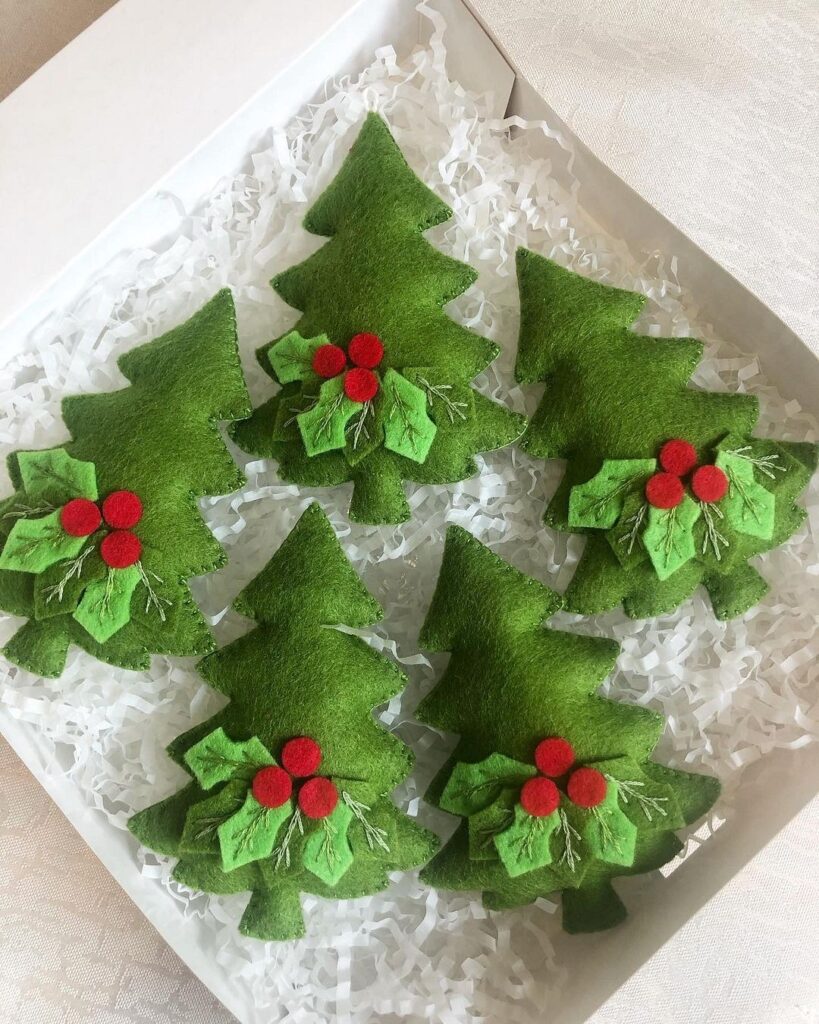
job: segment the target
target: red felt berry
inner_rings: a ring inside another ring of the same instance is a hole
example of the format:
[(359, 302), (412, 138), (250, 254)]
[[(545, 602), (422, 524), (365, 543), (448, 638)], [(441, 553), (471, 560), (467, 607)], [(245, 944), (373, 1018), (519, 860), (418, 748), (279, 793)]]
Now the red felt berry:
[(312, 367), (315, 373), (323, 378), (332, 378), (341, 373), (346, 364), (346, 355), (341, 347), (331, 344), (325, 344), (316, 349), (312, 359)]
[(680, 439), (674, 439), (666, 442), (660, 450), (659, 461), (663, 470), (673, 475), (681, 477), (689, 473), (695, 466), (697, 462), (697, 454), (695, 448), (687, 441)]
[(346, 373), (344, 379), (344, 390), (347, 397), (354, 402), (363, 403), (373, 398), (377, 394), (379, 387), (378, 377), (370, 369), (362, 368), (353, 368)]
[(524, 810), (529, 814), (536, 817), (544, 817), (554, 812), (560, 804), (560, 792), (554, 782), (542, 776), (537, 776), (526, 781), (523, 785), (520, 792), (520, 803)]
[(370, 333), (361, 333), (354, 336), (349, 343), (348, 348), (349, 358), (354, 365), (362, 368), (373, 369), (379, 365), (383, 357), (384, 347), (378, 336)]
[(126, 568), (134, 564), (139, 560), (141, 553), (141, 543), (138, 537), (129, 531), (117, 530), (106, 535), (100, 545), (100, 554), (104, 562), (111, 568), (120, 569)]
[(567, 786), (567, 793), (572, 802), (583, 808), (592, 808), (600, 804), (605, 798), (607, 790), (607, 781), (602, 773), (592, 767), (581, 767), (571, 774)]
[(691, 486), (695, 495), (700, 501), (708, 503), (717, 502), (723, 498), (728, 491), (729, 483), (727, 476), (720, 468), (714, 465), (704, 465), (696, 469), (692, 477)]
[(297, 737), (285, 742), (281, 752), (281, 762), (285, 769), (294, 777), (307, 777), (315, 774), (321, 762), (322, 752), (318, 743), (310, 737)]
[(306, 816), (312, 819), (319, 819), (327, 817), (335, 808), (338, 801), (338, 792), (336, 787), (330, 779), (323, 777), (314, 777), (305, 782), (299, 790), (298, 799), (299, 808)]
[(84, 537), (90, 535), (98, 529), (101, 523), (101, 515), (98, 506), (87, 498), (76, 498), (71, 500), (62, 507), (60, 513), (60, 523), (65, 532), (74, 537)]
[(292, 779), (284, 769), (275, 765), (261, 768), (255, 775), (252, 782), (252, 794), (259, 804), (268, 808), (274, 808), (282, 806), (290, 798), (292, 791)]
[(645, 496), (649, 503), (654, 507), (661, 509), (672, 509), (682, 502), (684, 495), (684, 485), (677, 476), (665, 472), (661, 472), (653, 475), (648, 481), (645, 488)]
[(567, 740), (559, 737), (551, 737), (541, 741), (536, 748), (534, 758), (535, 765), (543, 775), (551, 777), (558, 777), (565, 774), (571, 767), (575, 759), (573, 747)]
[(103, 517), (109, 526), (119, 529), (128, 529), (136, 525), (142, 517), (143, 508), (141, 500), (133, 491), (121, 490), (112, 493), (104, 500), (102, 508)]

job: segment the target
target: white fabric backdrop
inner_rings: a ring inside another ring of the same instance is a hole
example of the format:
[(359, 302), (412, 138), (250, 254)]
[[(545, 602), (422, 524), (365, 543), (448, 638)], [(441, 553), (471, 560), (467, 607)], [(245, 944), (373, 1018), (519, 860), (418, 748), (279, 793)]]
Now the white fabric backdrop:
[(622, 178), (758, 296), (819, 353), (819, 294), (816, 287), (819, 251), (819, 5), (815, 0), (494, 0), (468, 0), (514, 64), (588, 147)]
[[(470, 0), (508, 54), (581, 139), (631, 185), (733, 273), (819, 351), (819, 322), (815, 283), (819, 251), (816, 155), (819, 149), (819, 8), (813, 0), (700, 0), (694, 3), (677, 0)], [(165, 945), (89, 851), (7, 746), (0, 740), (0, 1023), (5, 1024), (228, 1024), (233, 1020)], [(752, 1024), (808, 1024), (819, 1020), (819, 979), (815, 970), (818, 860), (813, 839), (819, 832), (819, 804), (813, 804), (594, 1017), (595, 1024)], [(109, 3), (77, 3), (72, 20), (54, 0), (1, 0), (3, 95), (37, 65), (26, 54), (50, 55)]]

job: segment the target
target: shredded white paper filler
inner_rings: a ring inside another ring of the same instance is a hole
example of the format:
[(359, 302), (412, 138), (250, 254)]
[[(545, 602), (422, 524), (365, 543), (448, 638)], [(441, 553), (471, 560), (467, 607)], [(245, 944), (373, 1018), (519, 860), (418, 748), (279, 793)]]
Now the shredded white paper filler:
[[(454, 209), (453, 219), (427, 236), (441, 249), (479, 269), (479, 281), (448, 308), (454, 319), (498, 341), (504, 352), (480, 384), (484, 390), (520, 410), (533, 411), (539, 396), (519, 390), (512, 377), (518, 312), (513, 253), (521, 243), (609, 284), (644, 292), (650, 299), (640, 328), (653, 334), (703, 337), (708, 349), (694, 381), (703, 388), (757, 393), (762, 403), (761, 435), (816, 440), (817, 423), (768, 384), (754, 357), (725, 344), (696, 318), (696, 300), (677, 285), (673, 256), (648, 255), (642, 264), (586, 217), (576, 198), (569, 145), (548, 129), (551, 153), (543, 155), (544, 126), (502, 123), (489, 120), (484, 100), (447, 79), (442, 16), (422, 4), (432, 32), (430, 43), (400, 62), (391, 48), (383, 48), (360, 77), (333, 82), (324, 99), (282, 130), (271, 131), (240, 176), (221, 181), (194, 211), (180, 208), (176, 228), (161, 245), (123, 255), (103, 272), (71, 308), (57, 311), (31, 335), (29, 347), (0, 371), (2, 410), (1, 442), (6, 450), (59, 444), (66, 439), (59, 402), (68, 393), (112, 390), (126, 383), (115, 367), (118, 356), (192, 315), (218, 288), (229, 284), (236, 299), (243, 357), (256, 403), (274, 389), (254, 361), (254, 349), (292, 326), (297, 316), (270, 289), (268, 280), (324, 243), (300, 226), (306, 210), (335, 174), (368, 109), (383, 113), (414, 170)], [(337, 904), (306, 897), (307, 938), (278, 946), (241, 938), (236, 927), (247, 897), (212, 897), (190, 892), (169, 880), (171, 863), (139, 849), (132, 839), (132, 867), (146, 885), (166, 889), (167, 915), (189, 919), (190, 941), (204, 950), (212, 966), (248, 1022), (370, 1022), (375, 1019), (534, 1022), (567, 979), (553, 956), (559, 916), (550, 902), (491, 915), (472, 894), (435, 894), (408, 874), (379, 896)], [(239, 494), (202, 502), (204, 517), (231, 557), (225, 570), (196, 582), (195, 592), (222, 644), (248, 629), (229, 602), (274, 552), (313, 497), (325, 507), (353, 564), (386, 611), (384, 623), (367, 637), (406, 668), (411, 683), (380, 715), (416, 751), (417, 772), (398, 794), (400, 803), (447, 837), (452, 819), (422, 806), (419, 796), (455, 742), (413, 722), (412, 711), (446, 662), (419, 652), (417, 635), (435, 583), (447, 522), (463, 525), (521, 569), (562, 591), (574, 570), (581, 541), (544, 529), (541, 516), (562, 470), (512, 449), (484, 457), (480, 476), (451, 487), (411, 487), (412, 520), (397, 528), (352, 527), (346, 517), (350, 487), (307, 491), (279, 483), (275, 464), (245, 461), (248, 484)], [(819, 734), (819, 713), (807, 675), (819, 652), (816, 628), (819, 506), (815, 483), (806, 498), (811, 518), (795, 537), (760, 561), (772, 593), (742, 619), (722, 624), (700, 594), (669, 617), (635, 623), (617, 612), (589, 620), (560, 615), (553, 625), (616, 637), (623, 652), (604, 692), (620, 700), (649, 705), (669, 720), (657, 758), (673, 765), (716, 772), (727, 785), (719, 816), (730, 818), (730, 794), (744, 766), (777, 748), (797, 748)], [(214, 712), (224, 701), (201, 682), (190, 663), (156, 658), (147, 674), (116, 670), (74, 649), (62, 678), (50, 682), (4, 665), (1, 698), (10, 713), (32, 727), (51, 752), (54, 770), (118, 831), (131, 814), (177, 789), (184, 777), (163, 752), (168, 741)], [(6, 619), (3, 640), (21, 623)], [(662, 876), (649, 883), (662, 901)]]

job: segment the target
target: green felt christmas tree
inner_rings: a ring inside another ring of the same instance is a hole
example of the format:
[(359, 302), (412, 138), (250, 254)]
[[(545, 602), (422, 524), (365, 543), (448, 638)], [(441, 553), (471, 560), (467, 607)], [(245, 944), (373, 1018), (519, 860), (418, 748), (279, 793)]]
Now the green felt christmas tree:
[(521, 443), (533, 456), (567, 459), (567, 472), (547, 511), (546, 522), (557, 529), (588, 533), (585, 551), (566, 595), (569, 610), (590, 615), (621, 604), (632, 618), (671, 612), (703, 583), (719, 619), (741, 615), (767, 592), (767, 583), (747, 559), (780, 545), (800, 526), (806, 514), (794, 504), (816, 466), (816, 445), (750, 438), (758, 415), (757, 399), (749, 395), (709, 393), (689, 387), (689, 379), (704, 352), (702, 342), (689, 339), (664, 339), (639, 335), (630, 329), (646, 301), (643, 296), (595, 283), (525, 249), (517, 254), (522, 317), (516, 376), (522, 382), (546, 381), (545, 395)]
[(304, 932), (299, 892), (308, 892), (330, 899), (350, 899), (385, 889), (389, 871), (415, 867), (427, 861), (438, 843), (397, 809), (389, 795), (408, 773), (413, 759), (408, 749), (376, 723), (370, 710), (398, 693), (406, 680), (397, 668), (359, 638), (329, 626), (365, 627), (381, 619), (381, 610), (352, 569), (319, 505), (310, 506), (267, 566), (240, 594), (235, 609), (259, 623), (253, 631), (202, 661), (199, 670), (209, 684), (229, 698), (229, 704), (209, 720), (178, 738), (168, 751), (194, 778), (178, 793), (131, 818), (130, 828), (143, 844), (179, 859), (173, 876), (190, 887), (214, 893), (252, 893), (239, 928), (246, 935), (263, 939), (294, 939)]
[(526, 421), (476, 392), (470, 383), (497, 356), (498, 346), (455, 323), (443, 310), (444, 305), (467, 289), (477, 276), (471, 268), (439, 252), (423, 238), (423, 232), (451, 217), (451, 211), (411, 170), (381, 117), (370, 114), (336, 178), (311, 208), (304, 222), (308, 231), (331, 239), (312, 256), (276, 277), (272, 283), (278, 294), (303, 314), (293, 330), (259, 352), (262, 367), (283, 387), (247, 421), (234, 427), (232, 435), (241, 448), (255, 455), (276, 458), (282, 478), (310, 487), (354, 481), (350, 518), (371, 524), (403, 522), (410, 514), (401, 481), (446, 485), (475, 474), (474, 454), (510, 444), (521, 435)]
[(235, 313), (231, 293), (224, 289), (185, 323), (157, 339), (125, 354), (117, 365), (131, 384), (115, 392), (65, 398), (62, 415), (73, 439), (56, 449), (13, 452), (7, 463), (16, 493), (0, 504), (0, 608), (28, 619), (4, 649), (8, 659), (43, 676), (59, 676), (72, 642), (109, 664), (132, 669), (148, 668), (151, 653), (184, 655), (203, 654), (214, 648), (210, 630), (193, 601), (187, 580), (218, 568), (225, 561), (222, 549), (205, 525), (197, 507), (197, 496), (230, 493), (245, 482), (219, 434), (217, 422), (249, 415), (250, 405), (238, 357)]
[(595, 691), (613, 667), (619, 651), (617, 642), (546, 629), (541, 623), (561, 607), (560, 597), (508, 565), (461, 528), (449, 527), (440, 577), (420, 640), (428, 650), (453, 652), (444, 676), (416, 711), (419, 719), (460, 737), (451, 759), (433, 783), (426, 798), (463, 819), (452, 839), (422, 873), (422, 878), (439, 889), (482, 890), (486, 907), (499, 910), (530, 903), (559, 890), (562, 894), (564, 928), (571, 932), (602, 930), (621, 921), (626, 910), (612, 887), (612, 878), (654, 870), (675, 856), (682, 847), (673, 831), (698, 819), (712, 804), (720, 790), (716, 779), (666, 768), (649, 759), (663, 729), (663, 718), (645, 708), (625, 705), (599, 696)]

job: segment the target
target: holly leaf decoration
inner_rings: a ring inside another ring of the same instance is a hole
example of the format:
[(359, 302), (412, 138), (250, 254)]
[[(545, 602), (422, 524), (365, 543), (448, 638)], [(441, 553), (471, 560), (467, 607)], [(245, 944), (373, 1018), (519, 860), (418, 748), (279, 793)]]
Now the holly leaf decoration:
[(604, 774), (610, 783), (612, 779), (616, 782), (619, 805), (630, 820), (644, 830), (652, 826), (660, 830), (671, 830), (682, 828), (686, 822), (672, 786), (657, 780), (646, 773), (636, 761), (628, 757), (621, 757), (595, 763), (595, 767)]
[(347, 443), (346, 424), (362, 405), (347, 398), (344, 392), (343, 374), (326, 381), (320, 388), (318, 401), (311, 409), (297, 416), (297, 421), (307, 454), (311, 456), (338, 449), (343, 449)]
[(659, 579), (665, 580), (696, 555), (697, 551), (693, 528), (701, 513), (699, 505), (686, 494), (681, 503), (672, 509), (660, 509), (650, 505), (647, 518), (649, 524), (642, 535), (643, 542)]
[(460, 762), (455, 765), (440, 798), (439, 805), (442, 809), (465, 817), (469, 817), (486, 807), (496, 799), (503, 788), (520, 786), (538, 772), (534, 766), (520, 762), (499, 753), (493, 753), (480, 762), (470, 763)]
[(282, 824), (294, 812), (291, 799), (277, 808), (263, 807), (249, 791), (244, 803), (240, 809), (217, 828), (223, 870), (228, 872), (244, 865), (270, 856), (274, 848), (277, 835)]
[(74, 459), (62, 447), (43, 451), (25, 451), (17, 453), (17, 462), (25, 491), (28, 496), (44, 501), (56, 506), (64, 504), (73, 498), (82, 497), (95, 501), (98, 497), (95, 467), (93, 463)]
[(551, 864), (553, 860), (551, 849), (551, 837), (560, 822), (558, 811), (545, 816), (538, 817), (528, 814), (519, 803), (515, 808), (513, 825), (494, 837), (494, 843), (500, 858), (510, 877), (515, 877)]
[(648, 522), (649, 506), (643, 490), (636, 490), (626, 495), (620, 516), (613, 527), (606, 532), (605, 537), (622, 566), (633, 569), (649, 559), (643, 543), (642, 534)]
[(104, 578), (108, 571), (108, 567), (100, 556), (97, 548), (89, 544), (72, 559), (56, 563), (35, 576), (34, 585), (35, 619), (41, 621), (71, 612), (77, 608), (84, 592), (90, 583)]
[(0, 568), (37, 574), (56, 563), (77, 556), (87, 541), (88, 537), (74, 537), (65, 532), (60, 521), (60, 509), (38, 519), (18, 519), (14, 524), (0, 556)]
[(518, 802), (518, 789), (507, 788), (501, 791), (500, 795), (488, 806), (470, 816), (468, 822), (469, 858), (473, 860), (496, 860), (498, 855), (494, 842), (497, 835), (509, 827), (515, 821), (515, 808)]
[(767, 540), (773, 536), (775, 521), (775, 496), (765, 487), (756, 481), (753, 461), (726, 451), (720, 451), (716, 460), (716, 465), (725, 472), (729, 483), (729, 491), (719, 504), (727, 522), (737, 532)]
[(604, 460), (601, 469), (589, 480), (571, 489), (569, 501), (569, 526), (610, 529), (618, 520), (623, 510), (624, 502), (630, 493), (656, 470), (656, 459), (629, 459), (625, 460)]
[(104, 643), (130, 621), (130, 609), (132, 595), (141, 578), (140, 570), (134, 565), (121, 569), (110, 569), (104, 579), (92, 582), (86, 588), (73, 616), (93, 638), (100, 643)]
[(305, 843), (302, 858), (303, 866), (329, 886), (335, 886), (353, 863), (353, 856), (348, 837), (348, 829), (353, 817), (352, 812), (345, 802), (340, 801), (331, 814), (320, 821), (317, 828), (309, 837)]
[(314, 380), (318, 377), (312, 367), (313, 357), (318, 348), (331, 343), (325, 334), (312, 338), (306, 339), (297, 331), (291, 331), (268, 349), (268, 357), (271, 365), (279, 380), (283, 385), (297, 381)]
[(206, 790), (221, 782), (240, 778), (249, 784), (253, 776), (260, 768), (277, 764), (259, 738), (253, 737), (247, 741), (235, 742), (229, 739), (223, 728), (219, 727), (187, 750), (184, 759), (200, 786)]
[(460, 381), (454, 381), (444, 372), (433, 367), (404, 367), (401, 372), (405, 378), (425, 392), (431, 419), (438, 425), (442, 424), (457, 428), (467, 424), (474, 419), (475, 411), (474, 391), (469, 385)]
[(591, 855), (603, 862), (625, 866), (631, 866), (634, 862), (638, 829), (620, 807), (618, 800), (618, 783), (609, 777), (606, 796), (603, 802), (591, 810), (582, 812), (586, 819), (581, 833)]
[(357, 406), (359, 411), (348, 421), (346, 429), (347, 442), (344, 453), (345, 459), (351, 467), (357, 465), (384, 442), (384, 425), (383, 418), (384, 404), (377, 395), (376, 397)]
[(384, 443), (386, 448), (419, 463), (423, 463), (426, 459), (438, 429), (428, 415), (426, 393), (395, 370), (389, 368), (383, 377), (383, 399)]
[(221, 854), (218, 832), (219, 826), (239, 810), (244, 804), (247, 793), (247, 782), (238, 779), (229, 782), (214, 796), (202, 800), (190, 806), (185, 818), (185, 822), (178, 850), (183, 854)]

